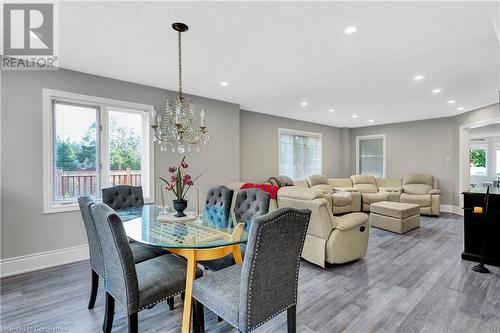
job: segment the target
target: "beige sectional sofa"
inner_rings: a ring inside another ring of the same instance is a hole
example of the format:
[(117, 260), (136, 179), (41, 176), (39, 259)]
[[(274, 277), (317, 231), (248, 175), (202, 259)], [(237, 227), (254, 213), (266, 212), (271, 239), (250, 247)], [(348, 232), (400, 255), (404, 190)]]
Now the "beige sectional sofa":
[(311, 210), (311, 216), (302, 254), (302, 257), (308, 261), (325, 268), (325, 263), (331, 263), (340, 264), (355, 260), (364, 256), (367, 252), (369, 233), (369, 218), (367, 214), (363, 213), (351, 213), (340, 216), (334, 216), (329, 201), (332, 196), (328, 193), (324, 193), (318, 188), (308, 188), (304, 186), (291, 186), (279, 188), (278, 196), (278, 207), (285, 207), (302, 208)]
[(349, 178), (328, 178), (323, 175), (317, 175), (309, 176), (306, 181), (296, 182), (297, 186), (303, 187), (307, 185), (309, 188), (318, 190), (325, 194), (325, 197), (330, 204), (334, 215), (360, 211), (369, 212), (371, 203), (387, 201), (419, 204), (421, 214), (435, 216), (439, 216), (440, 212), (440, 191), (438, 188), (438, 181), (432, 175), (426, 174), (412, 174), (401, 178), (382, 178), (378, 179), (372, 176), (360, 175), (354, 175)]

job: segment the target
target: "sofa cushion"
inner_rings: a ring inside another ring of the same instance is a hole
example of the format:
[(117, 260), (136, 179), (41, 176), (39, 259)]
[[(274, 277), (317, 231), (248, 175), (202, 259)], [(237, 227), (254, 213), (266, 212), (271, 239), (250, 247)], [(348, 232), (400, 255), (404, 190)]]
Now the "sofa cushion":
[(322, 191), (314, 189), (297, 186), (287, 186), (281, 188), (278, 192), (278, 197), (285, 197), (294, 199), (305, 200), (313, 200), (319, 198), (324, 198), (324, 194)]
[(377, 214), (391, 217), (400, 219), (404, 219), (409, 217), (420, 213), (420, 209), (419, 205), (415, 204), (384, 201), (384, 202), (373, 203), (370, 207), (370, 211)]
[(330, 186), (331, 185), (325, 184), (317, 184), (319, 185), (314, 185), (309, 188), (314, 189), (322, 191), (324, 193), (330, 194), (334, 191), (333, 190)]
[(377, 178), (376, 181), (376, 183), (379, 188), (382, 187), (389, 187), (402, 189), (403, 184), (402, 182), (402, 178)]
[(351, 205), (352, 201), (352, 196), (350, 193), (346, 192), (339, 192), (332, 194), (332, 196), (333, 206), (341, 207)]
[(420, 194), (418, 195), (414, 194), (402, 193), (400, 199), (401, 202), (410, 203), (416, 204), (422, 207), (432, 206), (431, 205), (431, 195), (429, 194)]
[(377, 193), (362, 193), (362, 200), (363, 204), (370, 204), (383, 201), (387, 201), (388, 199), (388, 194), (386, 193), (381, 192)]
[(352, 188), (353, 184), (352, 185), (352, 180), (349, 178), (328, 178), (328, 183), (333, 187), (339, 187), (348, 188)]
[(367, 214), (359, 212), (355, 212), (357, 213), (351, 213), (338, 217), (334, 217), (334, 218), (336, 225), (336, 229), (343, 231), (345, 231), (353, 229), (362, 225), (368, 222), (369, 218)]
[(403, 188), (393, 187), (378, 187), (379, 191), (388, 192), (400, 192), (402, 189)]
[(319, 184), (328, 185), (328, 178), (324, 175), (311, 175), (306, 178), (310, 187), (314, 186)]
[(351, 178), (353, 182), (353, 187), (357, 188), (360, 192), (365, 193), (377, 193), (378, 191), (378, 186), (377, 188), (375, 177), (371, 176), (363, 175), (352, 175)]
[(419, 195), (428, 194), (432, 187), (431, 185), (423, 184), (406, 184), (408, 185), (404, 185), (403, 189), (405, 193), (410, 194)]
[(352, 187), (335, 187), (332, 189), (336, 192), (358, 192), (360, 191), (356, 188)]
[(426, 184), (431, 186), (432, 188), (433, 182), (433, 176), (429, 174), (412, 174), (403, 177), (403, 185), (412, 184)]

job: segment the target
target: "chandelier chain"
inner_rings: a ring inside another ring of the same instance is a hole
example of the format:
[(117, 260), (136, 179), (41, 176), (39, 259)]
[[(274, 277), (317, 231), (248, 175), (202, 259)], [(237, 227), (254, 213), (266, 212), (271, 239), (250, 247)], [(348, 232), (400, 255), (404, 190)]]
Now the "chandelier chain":
[(178, 34), (178, 60), (179, 78), (178, 82), (179, 86), (179, 96), (181, 99), (181, 101), (183, 97), (182, 88), (182, 63), (181, 44), (181, 31), (179, 31)]

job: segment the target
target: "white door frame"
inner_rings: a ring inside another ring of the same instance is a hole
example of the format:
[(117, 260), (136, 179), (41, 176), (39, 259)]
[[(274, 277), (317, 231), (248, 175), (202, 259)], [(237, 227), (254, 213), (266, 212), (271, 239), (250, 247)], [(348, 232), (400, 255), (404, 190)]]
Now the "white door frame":
[(470, 128), (480, 127), (497, 123), (500, 123), (500, 117), (495, 117), (484, 120), (468, 123), (460, 126), (459, 130), (459, 191), (460, 207), (463, 207), (463, 198), (460, 194), (464, 192), (469, 190), (470, 178), (469, 161), (470, 139)]

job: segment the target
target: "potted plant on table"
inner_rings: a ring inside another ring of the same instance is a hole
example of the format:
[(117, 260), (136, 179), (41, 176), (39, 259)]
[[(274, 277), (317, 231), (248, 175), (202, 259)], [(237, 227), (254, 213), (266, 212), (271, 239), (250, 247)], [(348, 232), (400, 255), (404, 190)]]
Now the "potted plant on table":
[(166, 189), (173, 192), (176, 198), (173, 202), (173, 206), (177, 213), (173, 216), (178, 217), (183, 217), (187, 215), (183, 212), (187, 207), (187, 200), (185, 200), (185, 196), (190, 188), (194, 183), (202, 174), (198, 175), (194, 180), (186, 171), (189, 165), (185, 162), (186, 158), (185, 155), (177, 167), (173, 166), (168, 169), (170, 176), (170, 180), (160, 177), (158, 178), (166, 184)]

